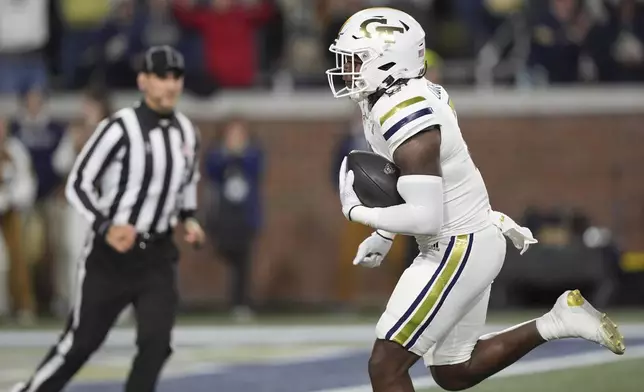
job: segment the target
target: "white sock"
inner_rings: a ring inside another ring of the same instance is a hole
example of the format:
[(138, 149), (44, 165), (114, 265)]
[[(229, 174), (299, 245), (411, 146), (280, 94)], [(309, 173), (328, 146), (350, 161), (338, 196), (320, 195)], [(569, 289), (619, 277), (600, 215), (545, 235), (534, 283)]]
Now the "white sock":
[(487, 334), (484, 335), (479, 338), (479, 340), (485, 340), (490, 339), (496, 336), (516, 329), (522, 326), (532, 322), (536, 319), (532, 319), (508, 328), (504, 330)]
[(559, 334), (556, 332), (561, 329), (558, 327), (558, 323), (555, 317), (549, 312), (536, 319), (536, 325), (539, 332), (543, 339), (547, 341), (554, 340), (560, 338)]

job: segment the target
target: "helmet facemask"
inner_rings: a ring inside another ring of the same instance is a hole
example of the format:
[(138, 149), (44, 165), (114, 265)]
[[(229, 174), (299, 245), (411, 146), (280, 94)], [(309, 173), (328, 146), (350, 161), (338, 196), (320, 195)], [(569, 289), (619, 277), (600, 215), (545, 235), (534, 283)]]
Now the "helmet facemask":
[(365, 69), (369, 68), (370, 63), (374, 61), (377, 57), (375, 50), (367, 48), (363, 49), (350, 51), (340, 49), (334, 44), (329, 49), (336, 56), (336, 67), (326, 71), (329, 84), (335, 98), (348, 97), (357, 100), (375, 91), (377, 86), (370, 86), (365, 76)]

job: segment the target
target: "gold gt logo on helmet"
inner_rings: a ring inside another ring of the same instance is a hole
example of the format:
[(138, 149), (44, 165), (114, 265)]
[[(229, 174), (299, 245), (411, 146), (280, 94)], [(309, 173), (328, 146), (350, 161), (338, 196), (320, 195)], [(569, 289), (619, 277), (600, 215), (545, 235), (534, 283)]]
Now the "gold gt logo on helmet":
[[(373, 38), (376, 36), (381, 36), (385, 43), (395, 43), (395, 37), (394, 33), (404, 33), (410, 29), (404, 22), (400, 21), (403, 27), (387, 25), (387, 19), (383, 18), (372, 18), (364, 21), (360, 27), (360, 36), (352, 36), (357, 39), (364, 38)], [(370, 27), (376, 24), (379, 24), (373, 28)]]

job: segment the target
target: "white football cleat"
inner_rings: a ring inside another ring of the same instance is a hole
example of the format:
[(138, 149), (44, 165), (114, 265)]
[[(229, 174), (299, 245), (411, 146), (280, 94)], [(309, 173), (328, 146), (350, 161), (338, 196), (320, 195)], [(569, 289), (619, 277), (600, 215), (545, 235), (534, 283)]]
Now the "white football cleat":
[(596, 310), (581, 294), (579, 290), (565, 291), (558, 299), (556, 303), (550, 312), (558, 325), (557, 331), (560, 338), (572, 338), (579, 337), (599, 344), (607, 348), (616, 354), (620, 355), (624, 354), (625, 350), (624, 337), (620, 332), (617, 325), (607, 315)]

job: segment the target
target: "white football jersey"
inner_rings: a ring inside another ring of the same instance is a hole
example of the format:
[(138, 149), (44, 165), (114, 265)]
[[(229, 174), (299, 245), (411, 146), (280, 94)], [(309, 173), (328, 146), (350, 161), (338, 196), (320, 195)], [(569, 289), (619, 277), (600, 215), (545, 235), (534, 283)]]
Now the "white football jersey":
[(371, 107), (367, 99), (360, 102), (366, 139), (374, 151), (392, 161), (394, 152), (404, 141), (431, 126), (438, 125), (441, 130), (440, 160), (444, 193), (444, 219), (442, 228), (438, 236), (417, 236), (421, 253), (437, 239), (455, 235), (468, 234), (481, 230), (490, 224), (489, 213), (490, 208), (488, 194), (483, 178), (473, 162), (466, 143), (463, 138), (458, 124), (456, 112), (447, 92), (442, 86), (430, 82), (423, 78), (409, 80), (406, 84), (393, 86)]

